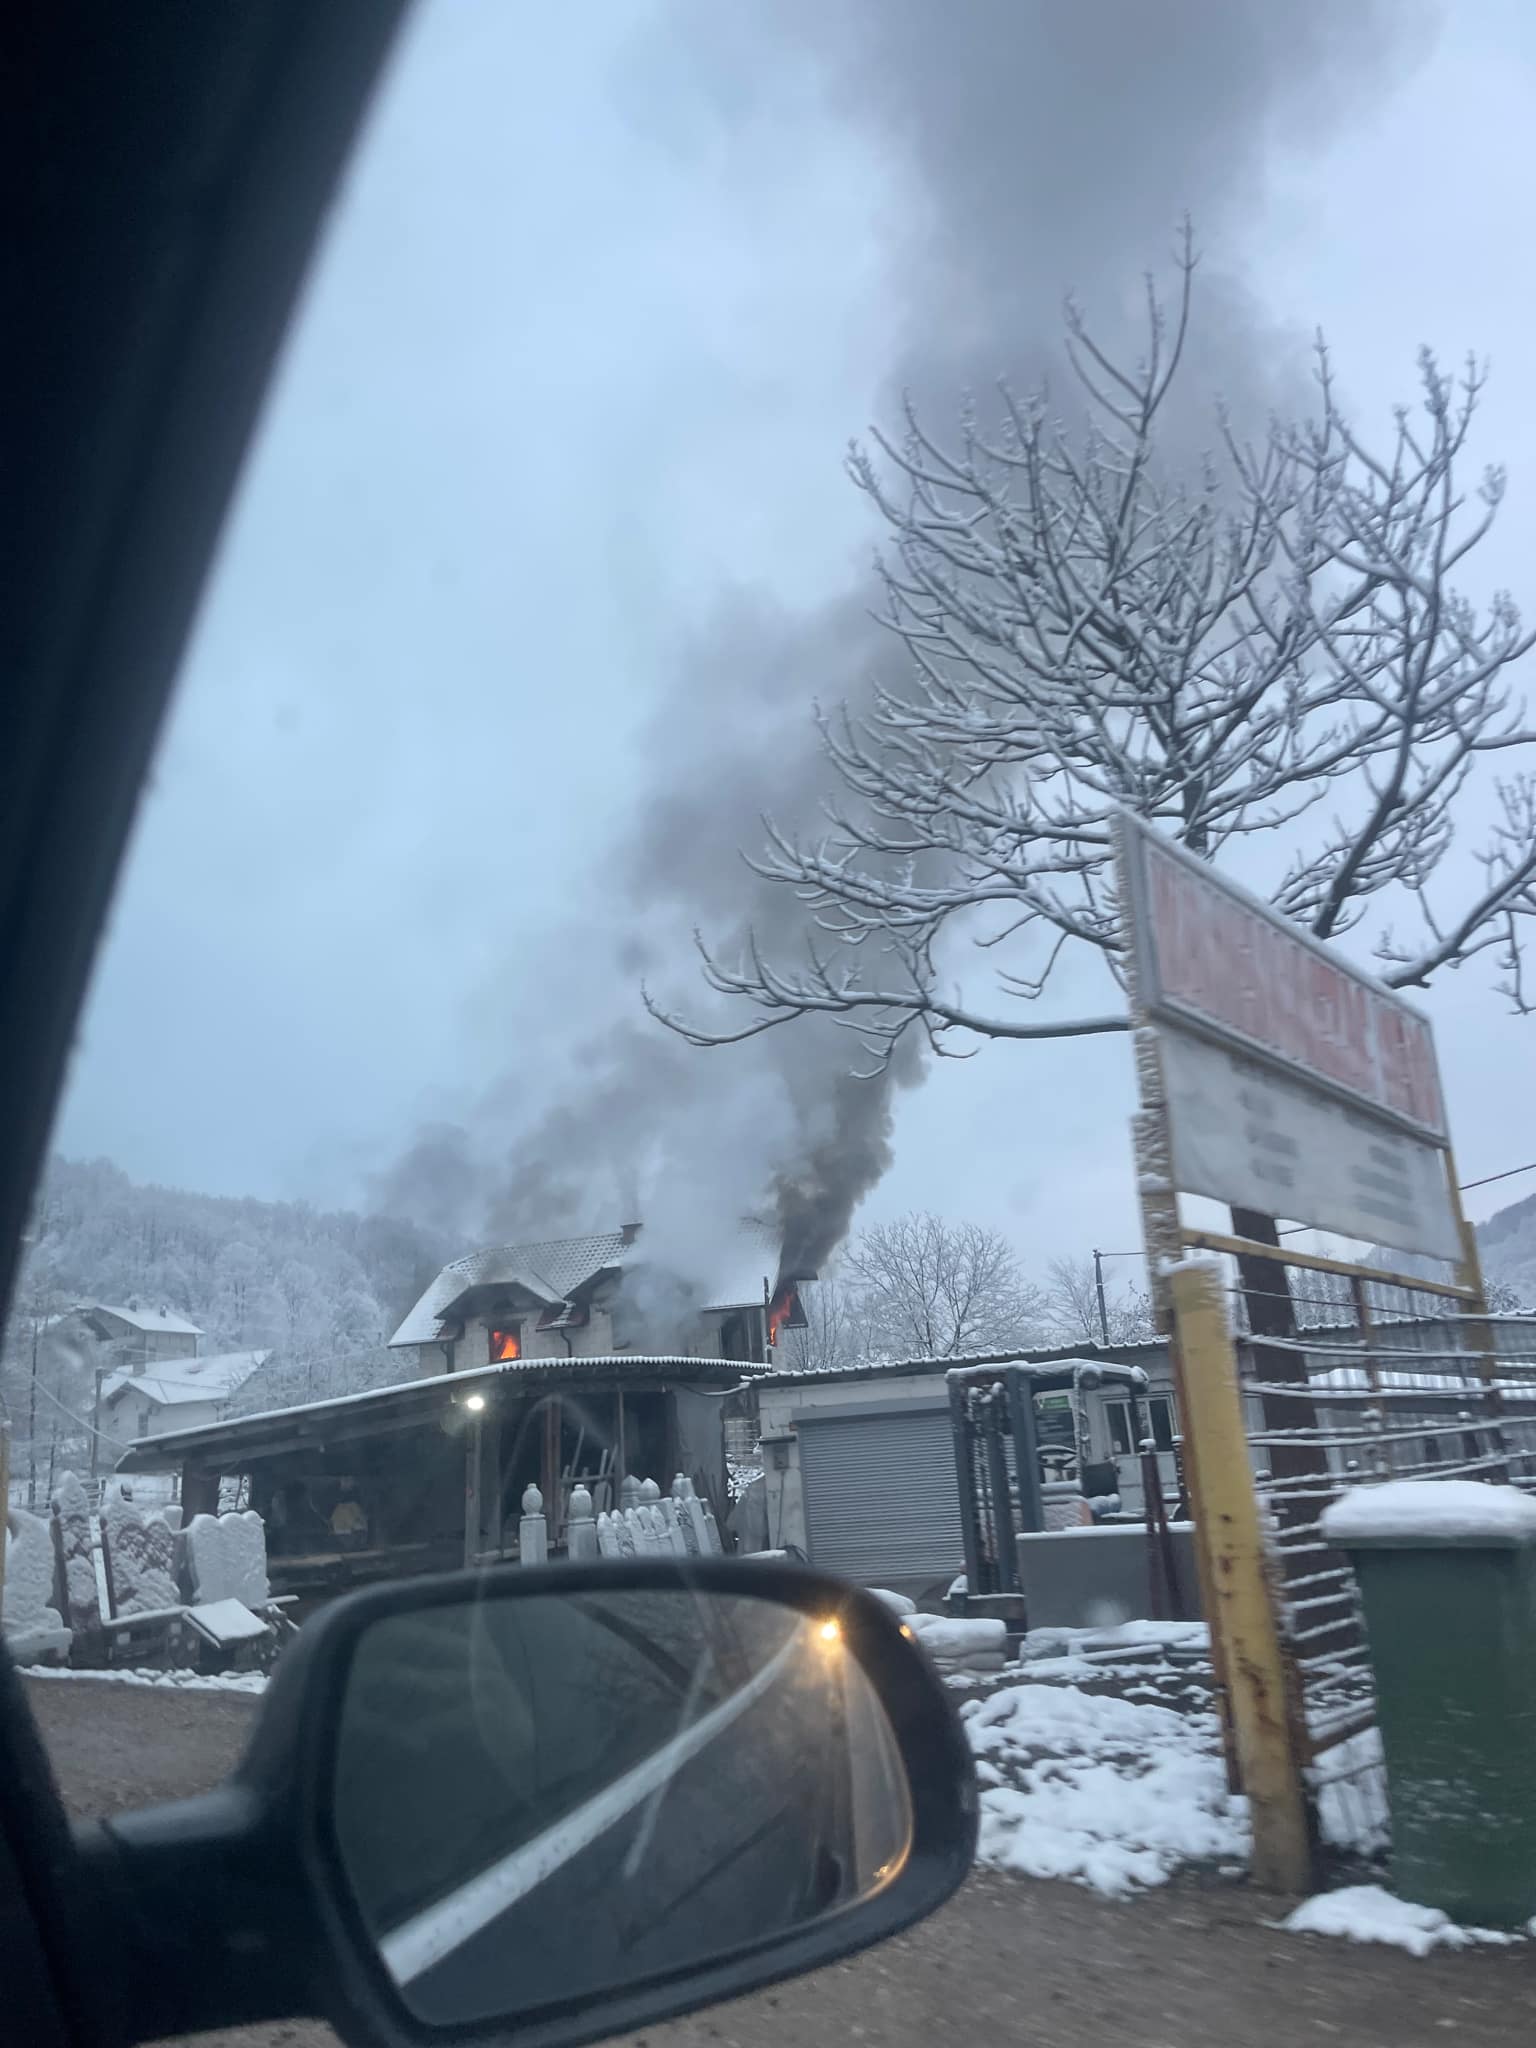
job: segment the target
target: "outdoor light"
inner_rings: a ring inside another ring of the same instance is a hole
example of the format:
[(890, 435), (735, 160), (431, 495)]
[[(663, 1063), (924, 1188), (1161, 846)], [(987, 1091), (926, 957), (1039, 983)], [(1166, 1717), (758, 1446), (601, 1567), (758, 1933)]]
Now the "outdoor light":
[(479, 1413), (485, 1408), (485, 1398), (477, 1393), (467, 1397), (465, 1403), (466, 1408), (472, 1412)]
[(831, 1644), (840, 1641), (842, 1632), (839, 1621), (835, 1618), (828, 1618), (821, 1623), (818, 1632), (821, 1641)]

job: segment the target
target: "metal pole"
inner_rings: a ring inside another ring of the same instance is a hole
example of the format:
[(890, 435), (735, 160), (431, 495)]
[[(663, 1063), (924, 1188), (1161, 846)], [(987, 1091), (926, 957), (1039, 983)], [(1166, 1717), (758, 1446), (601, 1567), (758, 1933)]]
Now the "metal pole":
[(464, 1564), (466, 1568), (472, 1566), (480, 1549), (482, 1424), (482, 1413), (476, 1411), (466, 1441)]
[(1103, 1275), (1103, 1256), (1100, 1250), (1095, 1248), (1092, 1253), (1095, 1272), (1095, 1282), (1101, 1341), (1105, 1348), (1110, 1344), (1106, 1298)]
[(1253, 1822), (1253, 1877), (1260, 1887), (1299, 1894), (1313, 1888), (1314, 1843), (1304, 1787), (1300, 1734), (1288, 1706), (1291, 1694), (1274, 1589), (1266, 1564), (1259, 1509), (1248, 1451), (1236, 1356), (1226, 1317), (1219, 1273), (1211, 1266), (1189, 1263), (1167, 1277), (1183, 1364), (1185, 1415), (1196, 1464), (1202, 1512), (1196, 1526), (1213, 1646), (1219, 1643), (1237, 1759)]
[[(1004, 1377), (1007, 1389), (1015, 1453), (1015, 1469), (1020, 1510), (1020, 1525), (1022, 1531), (1037, 1532), (1043, 1530), (1043, 1507), (1033, 1390), (1026, 1376), (1013, 1368), (1005, 1368)], [(1014, 1569), (1017, 1582), (1017, 1550), (1015, 1545)]]
[(98, 1477), (102, 1385), (107, 1368), (98, 1365), (94, 1372), (94, 1387), (89, 1471), (92, 1482)]
[(955, 1454), (960, 1513), (962, 1548), (969, 1596), (974, 1597), (980, 1593), (978, 1510), (972, 1429), (967, 1409), (967, 1390), (957, 1381), (950, 1381), (949, 1402)]

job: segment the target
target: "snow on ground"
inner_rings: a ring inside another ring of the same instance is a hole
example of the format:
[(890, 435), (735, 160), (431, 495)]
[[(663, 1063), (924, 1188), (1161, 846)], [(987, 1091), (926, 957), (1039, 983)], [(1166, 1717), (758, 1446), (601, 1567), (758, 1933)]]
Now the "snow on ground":
[(185, 1669), (118, 1668), (94, 1670), (77, 1670), (31, 1665), (22, 1672), (25, 1677), (88, 1681), (108, 1681), (186, 1691), (204, 1690), (262, 1693), (267, 1685), (267, 1674), (258, 1672), (233, 1672), (205, 1674)]
[(1360, 1885), (1320, 1894), (1303, 1902), (1280, 1924), (1286, 1931), (1335, 1936), (1355, 1942), (1393, 1945), (1421, 1957), (1437, 1947), (1463, 1948), (1477, 1944), (1508, 1944), (1523, 1938), (1513, 1933), (1456, 1925), (1442, 1910), (1405, 1901), (1376, 1885)]
[(1080, 1690), (1072, 1684), (1023, 1683), (960, 1705), (982, 1786), (979, 1861), (992, 1867), (1038, 1878), (1065, 1878), (1115, 1897), (1167, 1881), (1185, 1862), (1245, 1863), (1250, 1848), (1246, 1801), (1228, 1793), (1215, 1716)]

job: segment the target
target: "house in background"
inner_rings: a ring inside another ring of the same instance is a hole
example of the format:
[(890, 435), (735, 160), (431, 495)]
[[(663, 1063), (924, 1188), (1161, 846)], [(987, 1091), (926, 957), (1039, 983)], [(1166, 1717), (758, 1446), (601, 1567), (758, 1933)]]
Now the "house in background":
[(222, 1419), (232, 1398), (271, 1354), (263, 1349), (196, 1357), (175, 1358), (134, 1373), (116, 1373), (103, 1384), (99, 1426), (105, 1435), (123, 1443), (172, 1431), (205, 1427)]
[(199, 1326), (171, 1311), (165, 1304), (147, 1305), (131, 1296), (125, 1304), (114, 1305), (91, 1301), (79, 1301), (51, 1321), (48, 1332), (50, 1342), (78, 1340), (83, 1346), (99, 1348), (101, 1362), (115, 1371), (133, 1371), (158, 1362), (196, 1358), (203, 1334)]
[(794, 1284), (778, 1276), (778, 1234), (766, 1226), (744, 1222), (694, 1261), (706, 1276), (697, 1286), (683, 1283), (658, 1259), (648, 1258), (641, 1225), (629, 1224), (604, 1234), (483, 1249), (451, 1262), (438, 1274), (390, 1339), (391, 1348), (414, 1350), (419, 1378), (501, 1364), (637, 1353), (770, 1364), (778, 1331), (803, 1321)]

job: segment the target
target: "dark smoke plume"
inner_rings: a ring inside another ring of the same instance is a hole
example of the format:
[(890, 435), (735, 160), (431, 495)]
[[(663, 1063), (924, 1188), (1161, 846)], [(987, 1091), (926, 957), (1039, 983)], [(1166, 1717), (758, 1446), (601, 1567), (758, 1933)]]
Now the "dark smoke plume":
[[(1000, 375), (1023, 387), (1056, 370), (1062, 296), (1070, 289), (1111, 347), (1135, 330), (1145, 270), (1162, 265), (1186, 212), (1204, 249), (1180, 436), (1192, 456), (1208, 443), (1218, 394), (1241, 422), (1304, 396), (1304, 307), (1296, 331), (1271, 325), (1245, 288), (1240, 267), (1245, 235), (1262, 212), (1271, 153), (1308, 146), (1358, 111), (1422, 45), (1425, 16), (1402, 3), (1256, 0), (949, 0), (677, 0), (636, 49), (636, 103), (683, 94), (719, 119), (742, 168), (768, 182), (806, 117), (807, 82), (823, 116), (861, 134), (883, 157), (892, 189), (884, 256), (892, 313), (889, 369), (870, 391), (870, 417), (890, 421), (904, 391), (941, 439), (952, 429), (965, 391), (988, 392)], [(564, 1076), (538, 1077), (534, 1116), (486, 1118), (512, 1134), (500, 1159), (482, 1155), (490, 1233), (541, 1237), (608, 1219), (626, 1184), (644, 1205), (648, 1239), (693, 1244), (711, 1203), (718, 1221), (756, 1211), (784, 1228), (784, 1272), (817, 1270), (838, 1247), (860, 1202), (890, 1164), (894, 1092), (922, 1075), (917, 1041), (872, 1079), (855, 1034), (819, 1019), (711, 1053), (690, 1050), (643, 1022), (596, 1035)], [(872, 585), (811, 616), (786, 616), (764, 590), (723, 594), (712, 627), (687, 653), (644, 738), (641, 784), (655, 794), (614, 854), (613, 985), (628, 994), (643, 974), (671, 1005), (701, 1016), (705, 1000), (685, 940), (693, 924), (724, 952), (754, 931), (770, 958), (795, 951), (803, 908), (747, 871), (736, 850), (756, 847), (764, 811), (788, 832), (813, 831), (833, 785), (817, 747), (811, 703), (858, 702), (873, 672), (891, 673), (893, 646), (868, 616)], [(446, 1153), (441, 1132), (427, 1147), (428, 1166)]]

